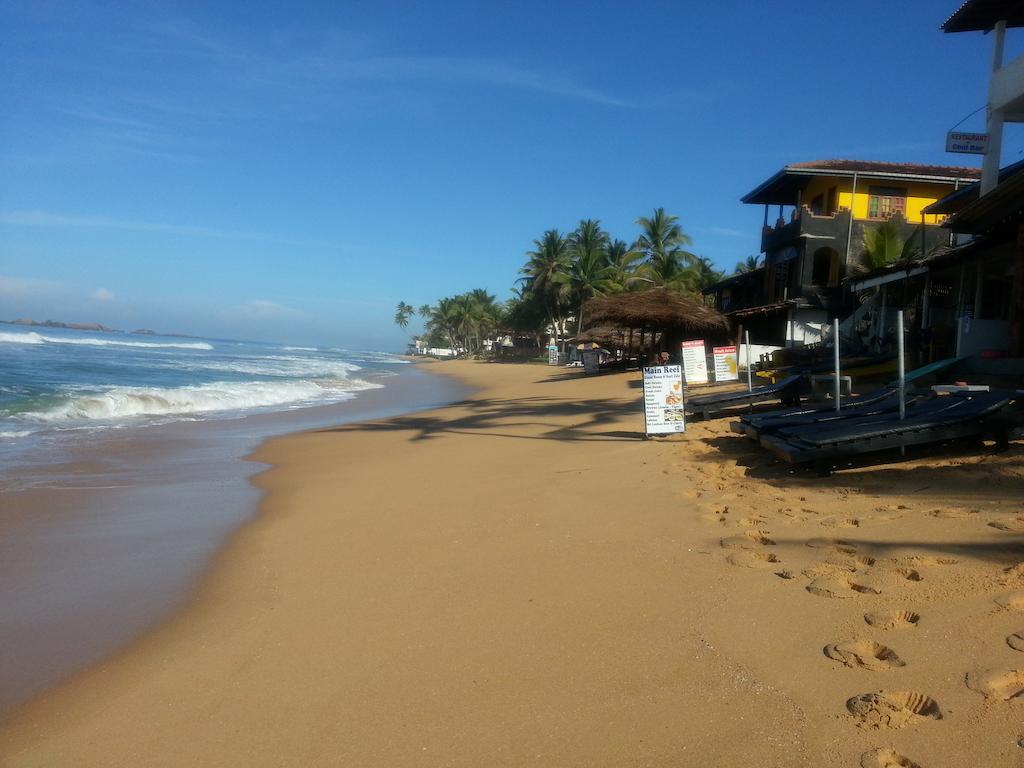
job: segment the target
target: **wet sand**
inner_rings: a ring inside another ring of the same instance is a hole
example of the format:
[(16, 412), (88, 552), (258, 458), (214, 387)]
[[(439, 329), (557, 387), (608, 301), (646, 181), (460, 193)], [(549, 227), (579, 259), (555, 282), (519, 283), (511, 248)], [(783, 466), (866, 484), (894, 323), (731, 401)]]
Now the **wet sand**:
[(9, 766), (437, 765), (1008, 766), (1020, 764), (1024, 731), (1024, 465), (1019, 441), (1007, 453), (943, 453), (841, 472), (828, 480), (789, 470), (746, 440), (729, 434), (727, 418), (694, 425), (679, 439), (643, 442), (637, 374), (584, 378), (538, 366), (447, 362), (433, 367), (479, 388), (469, 401), (433, 411), (277, 438), (265, 444), (253, 458), (273, 466), (255, 479), (267, 492), (258, 518), (233, 536), (186, 610), (121, 653), (23, 708), (0, 729), (0, 751)]
[(32, 696), (78, 670), (107, 657), (182, 606), (228, 535), (255, 515), (261, 492), (246, 480), (262, 466), (243, 459), (268, 436), (342, 422), (391, 415), (459, 399), (469, 392), (442, 377), (426, 375), (418, 366), (400, 366), (381, 389), (371, 389), (344, 403), (205, 421), (176, 422), (151, 426), (61, 433), (30, 450), (17, 453), (8, 445), (0, 463), (0, 688), (0, 718)]

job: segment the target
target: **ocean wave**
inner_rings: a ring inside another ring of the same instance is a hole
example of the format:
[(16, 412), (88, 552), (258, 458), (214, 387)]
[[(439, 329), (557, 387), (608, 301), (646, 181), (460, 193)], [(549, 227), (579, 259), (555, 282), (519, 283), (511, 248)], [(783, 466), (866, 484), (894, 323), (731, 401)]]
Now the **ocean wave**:
[(165, 388), (116, 387), (100, 392), (71, 396), (47, 410), (17, 414), (20, 419), (48, 423), (115, 420), (129, 417), (152, 416), (179, 416), (319, 402), (336, 402), (352, 398), (354, 392), (382, 386), (353, 378), (352, 380), (269, 382), (213, 382), (201, 385)]
[(33, 433), (31, 430), (17, 430), (15, 431), (0, 431), (0, 439), (13, 439), (27, 436)]
[(183, 364), (189, 368), (201, 367), (208, 370), (257, 375), (323, 378), (334, 377), (344, 378), (350, 373), (361, 370), (360, 366), (351, 362), (321, 358), (270, 355), (259, 358), (251, 358), (193, 361)]
[(16, 333), (0, 332), (0, 343), (41, 344), (68, 344), (98, 346), (111, 346), (145, 348), (168, 348), (206, 350), (212, 350), (213, 346), (206, 342), (154, 342), (122, 341), (113, 339), (57, 337), (44, 335), (34, 332)]
[(281, 348), (288, 351), (297, 351), (314, 352), (319, 351), (317, 347), (294, 346), (285, 346)]

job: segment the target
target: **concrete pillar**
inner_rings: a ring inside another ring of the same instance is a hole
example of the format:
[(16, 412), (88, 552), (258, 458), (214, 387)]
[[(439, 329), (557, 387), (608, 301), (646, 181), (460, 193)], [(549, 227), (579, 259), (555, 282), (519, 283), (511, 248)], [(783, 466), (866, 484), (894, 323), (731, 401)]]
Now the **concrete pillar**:
[[(988, 147), (983, 159), (982, 176), (980, 186), (980, 194), (985, 195), (997, 185), (1000, 164), (1002, 135), (1004, 118), (1002, 110), (992, 110), (990, 105), (987, 118)], [(998, 21), (994, 29), (994, 42), (992, 66), (992, 73), (996, 72), (1002, 67), (1006, 25), (1006, 21)]]

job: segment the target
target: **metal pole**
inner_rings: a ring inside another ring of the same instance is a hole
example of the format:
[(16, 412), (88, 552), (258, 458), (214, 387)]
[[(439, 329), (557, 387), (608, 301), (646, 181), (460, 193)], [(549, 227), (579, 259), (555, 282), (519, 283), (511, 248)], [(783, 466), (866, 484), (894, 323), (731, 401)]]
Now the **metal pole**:
[(841, 408), (840, 358), (840, 346), (839, 319), (837, 316), (833, 321), (834, 353), (834, 369), (835, 373), (834, 388), (835, 409), (838, 413)]
[(751, 355), (749, 333), (749, 331), (745, 331), (746, 360), (748, 384), (748, 393), (752, 391), (752, 378)]
[(899, 383), (898, 387), (899, 401), (899, 412), (900, 420), (905, 419), (905, 388), (906, 384), (905, 377), (904, 344), (904, 320), (903, 309), (897, 310), (897, 346), (898, 368)]

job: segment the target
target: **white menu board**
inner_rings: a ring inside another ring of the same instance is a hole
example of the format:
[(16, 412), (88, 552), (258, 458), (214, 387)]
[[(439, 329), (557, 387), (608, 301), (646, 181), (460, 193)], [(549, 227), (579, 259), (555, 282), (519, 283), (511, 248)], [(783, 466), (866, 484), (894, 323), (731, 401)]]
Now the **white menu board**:
[(643, 369), (643, 381), (646, 434), (664, 434), (685, 432), (683, 381), (682, 376), (682, 366), (677, 365), (647, 367)]
[(559, 357), (558, 351), (558, 347), (555, 345), (548, 345), (548, 365), (553, 366), (557, 366)]
[(687, 385), (696, 384), (705, 384), (709, 382), (704, 341), (700, 340), (682, 341), (682, 361)]
[(715, 382), (738, 380), (738, 365), (737, 350), (736, 346), (725, 346), (723, 347), (713, 347), (714, 369)]

